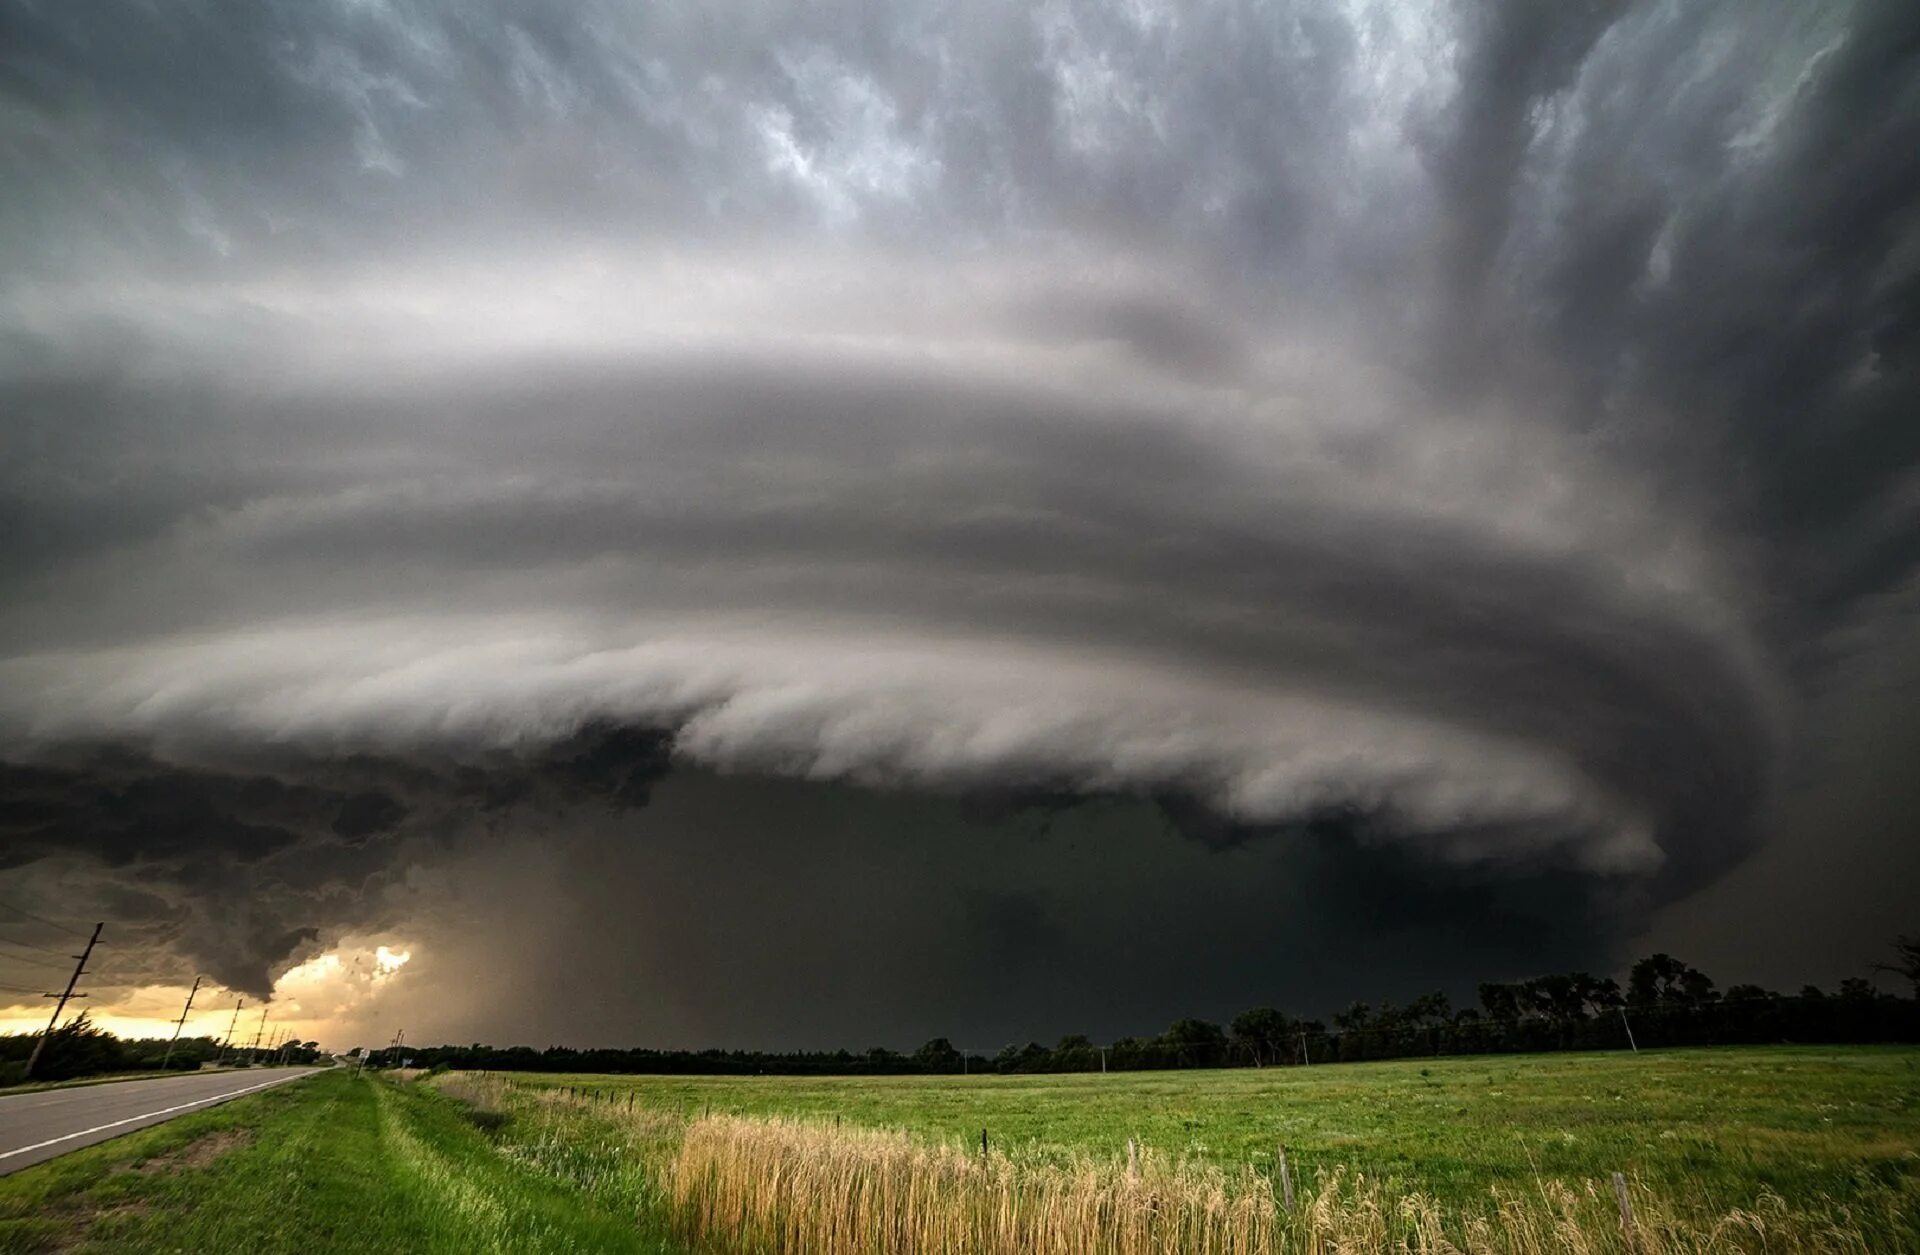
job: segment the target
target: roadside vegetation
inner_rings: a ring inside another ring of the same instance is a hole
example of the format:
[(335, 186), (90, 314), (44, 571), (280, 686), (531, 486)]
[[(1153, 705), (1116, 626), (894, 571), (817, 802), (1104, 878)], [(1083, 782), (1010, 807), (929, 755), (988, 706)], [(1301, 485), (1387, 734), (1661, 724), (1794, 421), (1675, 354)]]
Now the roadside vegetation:
[(603, 1207), (594, 1196), (516, 1156), (501, 1130), (480, 1128), (470, 1108), (429, 1090), (340, 1069), (215, 1107), (0, 1178), (0, 1252), (284, 1252), (313, 1253), (531, 1251), (656, 1252), (673, 1250), (637, 1210)]
[(273, 1064), (317, 1064), (325, 1058), (316, 1041), (290, 1041), (270, 1049), (230, 1047), (211, 1037), (125, 1039), (96, 1026), (84, 1011), (46, 1035), (32, 1078), (26, 1077), (26, 1064), (43, 1033), (0, 1034), (0, 1090), (12, 1092), (47, 1082), (95, 1077), (128, 1076), (161, 1072), (192, 1071), (211, 1066), (238, 1067)]

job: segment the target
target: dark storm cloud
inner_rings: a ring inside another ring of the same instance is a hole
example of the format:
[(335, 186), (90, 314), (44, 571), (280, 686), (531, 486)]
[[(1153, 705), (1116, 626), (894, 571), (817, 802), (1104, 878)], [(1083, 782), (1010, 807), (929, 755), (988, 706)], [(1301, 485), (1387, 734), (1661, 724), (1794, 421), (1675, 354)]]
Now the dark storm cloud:
[[(0, 207), (0, 594), (0, 728), (11, 866), (89, 868), (117, 892), (150, 865), (157, 897), (190, 914), (217, 892), (248, 899), (248, 922), (172, 942), (254, 988), (303, 949), (432, 896), (410, 872), (532, 835), (531, 812), (644, 845), (646, 804), (671, 755), (686, 765), (945, 794), (981, 815), (1011, 800), (1149, 799), (1202, 849), (1339, 848), (1299, 874), (1420, 886), (1402, 901), (1328, 889), (1353, 929), (1525, 916), (1489, 952), (1542, 953), (1555, 915), (1601, 949), (1777, 840), (1770, 803), (1835, 712), (1835, 658), (1876, 647), (1915, 561), (1918, 221), (1920, 19), (1891, 1), (1764, 12), (1742, 4), (808, 6), (205, 4), (169, 11), (26, 3), (2, 17), (0, 152), (20, 192)], [(963, 953), (991, 934), (1069, 950), (1071, 905), (987, 875), (948, 922)], [(806, 857), (807, 833), (759, 834), (764, 862)], [(1515, 916), (1522, 885), (1561, 909)]]
[(345, 923), (361, 917), (350, 901), (388, 874), (395, 853), (359, 827), (378, 801), (396, 809), (400, 805), (384, 793), (353, 793), (269, 776), (183, 768), (123, 749), (66, 755), (58, 764), (8, 765), (0, 771), (0, 830), (10, 882), (49, 891), (83, 915), (94, 909), (113, 918), (113, 943), (142, 958), (137, 971), (118, 961), (110, 978), (121, 985), (174, 979), (183, 960), (230, 987), (264, 993), (270, 986), (269, 970), (319, 934), (310, 921)]
[[(1060, 809), (1049, 823), (980, 823), (939, 798), (687, 771), (668, 778), (625, 842), (579, 828), (552, 840), (541, 863), (516, 863), (515, 902), (494, 904), (480, 923), (446, 911), (416, 921), (416, 962), (435, 965), (407, 1010), (424, 1033), (454, 1037), (475, 1022), (541, 1040), (540, 1026), (564, 1024), (575, 1039), (819, 1046), (912, 1045), (941, 1034), (976, 1050), (1083, 1031), (1104, 1038), (1155, 1030), (1181, 1014), (1224, 1018), (1250, 1005), (1275, 1003), (1320, 1015), (1357, 997), (1403, 999), (1441, 985), (1470, 996), (1471, 977), (1523, 956), (1545, 967), (1581, 967), (1604, 957), (1605, 910), (1582, 875), (1535, 876), (1523, 882), (1470, 867), (1442, 871), (1405, 849), (1362, 849), (1335, 823), (1216, 850), (1173, 834), (1151, 805), (1115, 799)], [(619, 946), (580, 946), (573, 919), (621, 919)], [(504, 980), (492, 979), (504, 953), (523, 956)]]
[(395, 896), (414, 865), (434, 861), (480, 832), (584, 804), (603, 816), (646, 805), (651, 783), (666, 771), (662, 737), (639, 729), (591, 725), (534, 753), (473, 759), (397, 760), (364, 755), (313, 759), (232, 749), (216, 763), (162, 759), (129, 747), (65, 747), (32, 763), (0, 763), (0, 871), (65, 902), (76, 915), (105, 914), (114, 920), (113, 946), (141, 961), (118, 960), (108, 980), (120, 986), (177, 980), (182, 961), (229, 988), (265, 995), (275, 972), (346, 929), (389, 925), (406, 912)]

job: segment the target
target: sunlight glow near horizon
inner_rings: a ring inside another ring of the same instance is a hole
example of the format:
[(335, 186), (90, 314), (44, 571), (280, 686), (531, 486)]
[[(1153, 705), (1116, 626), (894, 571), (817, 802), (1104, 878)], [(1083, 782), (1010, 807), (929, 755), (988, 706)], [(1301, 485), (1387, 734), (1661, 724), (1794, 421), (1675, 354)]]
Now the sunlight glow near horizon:
[[(407, 943), (366, 945), (354, 939), (292, 967), (276, 980), (272, 999), (264, 1003), (216, 985), (203, 985), (181, 1032), (181, 1036), (223, 1038), (234, 1023), (234, 1002), (246, 998), (233, 1036), (243, 1045), (249, 1041), (261, 1008), (266, 1007), (268, 1031), (292, 1029), (297, 1038), (347, 1048), (333, 1040), (354, 1033), (356, 1022), (376, 1008), (378, 997), (412, 959), (417, 946)], [(64, 1024), (86, 1010), (98, 1026), (123, 1038), (171, 1037), (188, 993), (188, 985), (143, 985), (115, 996), (73, 1001), (61, 1018)], [(0, 1011), (0, 1034), (38, 1033), (46, 1027), (52, 1004), (38, 1009), (24, 1000)]]

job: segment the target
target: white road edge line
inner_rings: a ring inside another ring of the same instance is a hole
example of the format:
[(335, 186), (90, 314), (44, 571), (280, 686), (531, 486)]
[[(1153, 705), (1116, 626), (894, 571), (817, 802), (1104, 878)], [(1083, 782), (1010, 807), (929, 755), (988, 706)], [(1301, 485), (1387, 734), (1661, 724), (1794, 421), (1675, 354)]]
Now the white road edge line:
[(0, 1153), (1, 1160), (146, 1119), (181, 1111), (197, 1106), (238, 1096), (298, 1078), (294, 1077), (280, 1077), (238, 1090), (226, 1092), (89, 1128)]

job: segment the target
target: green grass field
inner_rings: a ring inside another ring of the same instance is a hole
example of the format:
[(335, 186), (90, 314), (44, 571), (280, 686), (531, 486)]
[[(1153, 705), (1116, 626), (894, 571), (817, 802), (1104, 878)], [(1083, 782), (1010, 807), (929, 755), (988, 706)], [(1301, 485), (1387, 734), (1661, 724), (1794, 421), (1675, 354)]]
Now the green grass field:
[(669, 1249), (633, 1209), (615, 1208), (513, 1150), (513, 1143), (478, 1129), (460, 1104), (426, 1089), (402, 1086), (340, 1070), (218, 1106), (0, 1178), (0, 1251), (203, 1252), (288, 1252), (311, 1253), (527, 1251), (657, 1252)]
[[(1004, 1182), (1010, 1199), (1037, 1199), (1055, 1165), (1083, 1184), (1075, 1200), (1134, 1198), (1123, 1147), (1130, 1136), (1169, 1159), (1218, 1167), (1266, 1192), (1276, 1143), (1284, 1141), (1304, 1187), (1318, 1168), (1365, 1172), (1376, 1200), (1424, 1194), (1449, 1215), (1485, 1213), (1493, 1186), (1515, 1198), (1547, 1200), (1542, 1183), (1559, 1179), (1584, 1191), (1582, 1251), (1624, 1251), (1607, 1178), (1617, 1169), (1668, 1216), (1720, 1216), (1776, 1193), (1802, 1220), (1769, 1211), (1772, 1234), (1716, 1244), (1690, 1238), (1657, 1250), (1920, 1250), (1920, 1049), (1747, 1048), (1622, 1054), (1519, 1056), (1256, 1070), (1016, 1077), (710, 1078), (454, 1074), (417, 1081), (337, 1071), (191, 1115), (0, 1179), (0, 1252), (55, 1250), (259, 1252), (672, 1251), (674, 1234), (724, 1250), (753, 1223), (785, 1224), (817, 1199), (829, 1221), (863, 1189), (862, 1225), (891, 1215), (865, 1185), (915, 1145), (967, 1142), (961, 1175), (937, 1165), (902, 1194), (926, 1224), (973, 1216), (965, 1197), (979, 1183)], [(816, 1132), (791, 1135), (774, 1126), (698, 1119), (713, 1115), (802, 1116)], [(976, 1175), (977, 1141), (983, 1125), (1005, 1170)], [(1365, 1225), (1364, 1200), (1349, 1192), (1338, 1225)], [(785, 1178), (801, 1202), (767, 1203), (764, 1184)], [(752, 1200), (756, 1221), (708, 1205), (722, 1197)], [(1189, 1177), (1188, 1206), (1205, 1209), (1211, 1185)], [(686, 1149), (703, 1136), (715, 1169), (711, 1178)], [(1081, 1250), (1070, 1222), (1049, 1250)], [(1335, 1249), (1287, 1240), (1237, 1249)], [(676, 1165), (694, 1193), (668, 1197)], [(1536, 1250), (1532, 1238), (1473, 1249)], [(908, 1130), (911, 1138), (863, 1136), (859, 1129)], [(798, 1184), (821, 1165), (841, 1175)], [(755, 1239), (756, 1250), (807, 1249)], [(1088, 1170), (1086, 1155), (1120, 1167)]]
[(1115, 1153), (1132, 1136), (1171, 1155), (1266, 1168), (1283, 1140), (1299, 1172), (1342, 1165), (1448, 1201), (1482, 1196), (1492, 1184), (1522, 1185), (1537, 1178), (1586, 1179), (1623, 1171), (1672, 1198), (1721, 1206), (1746, 1205), (1765, 1187), (1788, 1199), (1847, 1199), (1891, 1189), (1920, 1198), (1920, 1049), (1752, 1047), (1651, 1052), (1482, 1057), (1256, 1070), (969, 1077), (706, 1078), (525, 1075), (517, 1083), (636, 1093), (639, 1104), (678, 1111), (817, 1117), (976, 1142), (984, 1126), (995, 1146), (1038, 1157)]

